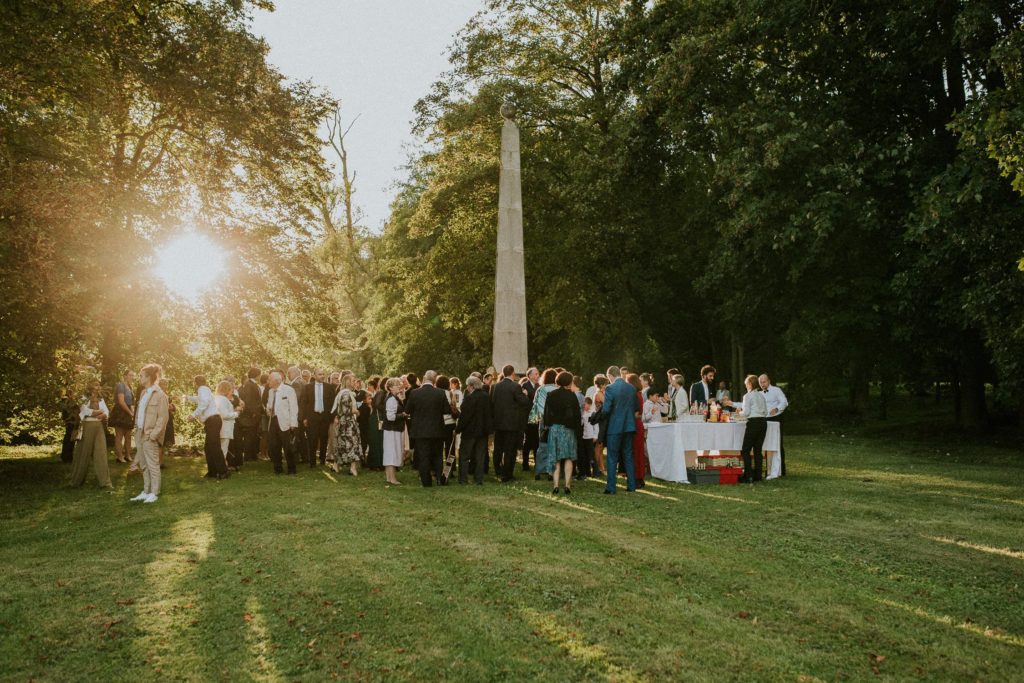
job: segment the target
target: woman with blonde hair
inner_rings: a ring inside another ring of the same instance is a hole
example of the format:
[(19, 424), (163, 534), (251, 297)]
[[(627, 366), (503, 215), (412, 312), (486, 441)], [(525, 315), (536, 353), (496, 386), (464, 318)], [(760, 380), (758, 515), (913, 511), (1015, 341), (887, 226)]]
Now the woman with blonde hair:
[[(227, 471), (228, 463), (228, 456), (230, 443), (234, 436), (235, 423), (239, 415), (232, 404), (231, 399), (234, 389), (233, 383), (227, 379), (218, 383), (215, 398), (218, 413), (222, 422), (220, 432), (220, 446), (225, 462), (225, 471), (222, 478), (226, 478), (230, 475)], [(244, 408), (244, 402), (240, 404), (240, 409)]]
[(355, 386), (356, 376), (350, 372), (341, 377), (341, 387), (335, 399), (332, 411), (336, 419), (334, 429), (334, 472), (340, 471), (340, 466), (346, 464), (350, 466), (349, 475), (358, 477), (358, 465), (362, 456), (362, 450), (359, 432), (358, 417), (358, 405), (353, 387)]
[(396, 477), (397, 468), (402, 467), (405, 449), (404, 440), (407, 415), (404, 411), (404, 403), (401, 397), (403, 386), (403, 378), (396, 377), (387, 380), (385, 386), (386, 396), (381, 417), (383, 436), (383, 462), (385, 469), (387, 483), (393, 485), (401, 484)]

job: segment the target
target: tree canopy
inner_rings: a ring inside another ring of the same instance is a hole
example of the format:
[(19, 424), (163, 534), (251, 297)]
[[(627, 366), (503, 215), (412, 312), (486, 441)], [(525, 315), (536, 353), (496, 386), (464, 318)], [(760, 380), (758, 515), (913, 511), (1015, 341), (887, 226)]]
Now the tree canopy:
[[(383, 372), (433, 367), (460, 374), (490, 363), (501, 102), (512, 99), (519, 107), (531, 362), (592, 372), (614, 361), (644, 368), (695, 368), (709, 360), (737, 375), (751, 369), (772, 371), (798, 390), (845, 388), (855, 411), (868, 411), (868, 386), (951, 384), (962, 423), (982, 426), (990, 409), (989, 385), (1000, 411), (1024, 410), (1024, 5), (1016, 1), (966, 0), (920, 3), (772, 0), (489, 0), (453, 40), (449, 69), (418, 102), (413, 132), (418, 140), (381, 235), (361, 227), (344, 136), (358, 135), (332, 95), (311, 83), (287, 80), (267, 59), (268, 47), (250, 30), (251, 11), (271, 4), (238, 0), (21, 1), (0, 7), (0, 267), (0, 408), (6, 432), (41, 422), (58, 394), (86, 369), (110, 383), (122, 367), (156, 359), (181, 377), (198, 370), (235, 375), (250, 364), (293, 362)], [(200, 225), (235, 254), (228, 275), (198, 308), (179, 306), (149, 273), (157, 244), (193, 224)]]

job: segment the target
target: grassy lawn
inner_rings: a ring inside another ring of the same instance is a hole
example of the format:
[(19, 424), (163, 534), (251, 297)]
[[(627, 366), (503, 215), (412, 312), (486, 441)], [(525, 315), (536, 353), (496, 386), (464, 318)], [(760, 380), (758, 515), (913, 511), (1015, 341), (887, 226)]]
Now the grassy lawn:
[(142, 483), (112, 464), (116, 493), (66, 488), (67, 469), (46, 448), (0, 450), (0, 677), (4, 680), (552, 680), (807, 680), (866, 679), (1021, 680), (1024, 651), (1024, 478), (1018, 451), (982, 446), (898, 445), (894, 440), (833, 434), (789, 438), (790, 478), (753, 487), (690, 487), (653, 482), (644, 493), (607, 497), (596, 480), (577, 487), (573, 498), (552, 498), (547, 482), (421, 489), (407, 471), (400, 489), (385, 489), (379, 472), (352, 479), (304, 469), (294, 478), (274, 477), (268, 463), (258, 463), (223, 484), (204, 480), (199, 459), (173, 458), (165, 474), (164, 496), (153, 506), (128, 503)]

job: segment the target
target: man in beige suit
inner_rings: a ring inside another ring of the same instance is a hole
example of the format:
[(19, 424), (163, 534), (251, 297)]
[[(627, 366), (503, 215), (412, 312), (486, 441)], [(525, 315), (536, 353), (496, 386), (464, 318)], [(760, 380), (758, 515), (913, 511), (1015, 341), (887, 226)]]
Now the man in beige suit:
[(157, 501), (160, 492), (161, 478), (159, 459), (159, 451), (164, 439), (169, 416), (167, 395), (160, 388), (158, 384), (162, 370), (159, 365), (150, 364), (143, 367), (140, 374), (144, 388), (138, 400), (135, 419), (136, 423), (136, 440), (138, 452), (137, 460), (143, 472), (144, 490), (131, 500), (136, 502), (153, 503)]

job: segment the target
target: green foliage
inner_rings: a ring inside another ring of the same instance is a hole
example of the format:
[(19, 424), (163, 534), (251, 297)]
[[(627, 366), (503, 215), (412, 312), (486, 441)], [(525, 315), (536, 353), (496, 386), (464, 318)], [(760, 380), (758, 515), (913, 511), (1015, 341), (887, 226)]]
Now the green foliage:
[[(208, 374), (237, 374), (253, 362), (270, 363), (299, 356), (313, 360), (333, 331), (309, 302), (324, 278), (306, 267), (306, 256), (320, 240), (311, 219), (317, 193), (327, 177), (317, 128), (333, 103), (309, 83), (288, 83), (266, 60), (267, 46), (248, 30), (250, 8), (269, 4), (214, 0), (89, 2), (6, 2), (0, 12), (5, 28), (0, 41), (0, 225), (0, 281), (6, 294), (0, 304), (0, 414), (11, 417), (50, 407), (66, 386), (83, 384), (82, 373), (99, 373), (109, 388), (124, 367), (157, 360), (181, 380), (200, 368)], [(223, 280), (198, 311), (181, 306), (149, 272), (160, 245), (193, 222), (238, 254)]]
[(402, 320), (377, 326), (374, 338), (399, 366), (419, 362), (429, 348), (478, 349), (488, 333), (496, 168), (500, 101), (512, 97), (520, 108), (531, 359), (591, 370), (613, 361), (652, 366), (671, 363), (691, 371), (706, 360), (730, 366), (734, 377), (755, 368), (784, 375), (796, 391), (846, 383), (854, 408), (866, 412), (869, 381), (949, 379), (962, 388), (965, 424), (984, 422), (984, 383), (995, 381), (1019, 402), (1024, 329), (1019, 318), (1024, 282), (1016, 268), (1024, 235), (1024, 204), (1004, 178), (1019, 170), (1021, 9), (986, 0), (909, 6), (884, 3), (815, 5), (794, 1), (571, 2), (495, 0), (466, 26), (451, 51), (452, 69), (419, 104), (417, 128), (426, 141), (381, 242), (384, 288), (407, 303)]

